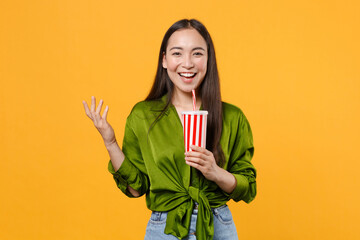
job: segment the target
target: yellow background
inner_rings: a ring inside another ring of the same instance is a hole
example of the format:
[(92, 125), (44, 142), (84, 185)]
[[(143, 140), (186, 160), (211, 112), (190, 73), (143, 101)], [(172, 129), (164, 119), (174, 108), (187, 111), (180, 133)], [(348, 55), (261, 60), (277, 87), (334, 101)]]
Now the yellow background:
[(205, 24), (213, 37), (220, 72), (223, 100), (239, 106), (249, 119), (254, 134), (255, 152), (253, 163), (258, 171), (258, 195), (251, 204), (229, 202), (240, 239), (360, 239), (359, 179), (360, 67), (360, 4), (357, 0), (235, 1), (110, 1), (84, 0), (0, 1), (0, 129), (1, 133), (0, 144), (0, 239), (143, 239), (150, 212), (146, 207), (144, 197), (130, 200), (117, 189), (111, 175), (107, 172), (108, 154), (99, 134), (84, 112), (82, 100), (89, 102), (92, 94), (109, 106), (108, 120), (114, 128), (118, 139), (121, 144), (126, 117), (135, 103), (145, 98), (153, 82), (161, 40), (168, 27), (177, 20), (184, 18), (197, 18)]

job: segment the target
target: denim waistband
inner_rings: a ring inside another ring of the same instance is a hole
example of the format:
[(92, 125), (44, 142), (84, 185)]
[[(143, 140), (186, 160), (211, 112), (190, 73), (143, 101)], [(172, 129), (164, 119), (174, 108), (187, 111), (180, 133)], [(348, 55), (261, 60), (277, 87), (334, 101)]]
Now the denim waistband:
[[(211, 208), (212, 212), (216, 215), (217, 215), (219, 210), (225, 207), (227, 207), (227, 205), (225, 204), (216, 208)], [(198, 205), (200, 205), (196, 202), (194, 202), (194, 206), (193, 213), (197, 213), (198, 211)]]
[[(219, 210), (225, 207), (227, 207), (227, 205), (225, 204), (223, 205), (222, 205), (216, 208), (211, 208), (212, 212), (216, 215), (217, 215)], [(194, 206), (193, 213), (197, 214), (198, 212), (198, 205), (200, 205), (196, 202), (194, 202)], [(151, 212), (158, 213), (162, 213), (158, 211), (153, 211)], [(167, 213), (165, 210), (164, 213)]]

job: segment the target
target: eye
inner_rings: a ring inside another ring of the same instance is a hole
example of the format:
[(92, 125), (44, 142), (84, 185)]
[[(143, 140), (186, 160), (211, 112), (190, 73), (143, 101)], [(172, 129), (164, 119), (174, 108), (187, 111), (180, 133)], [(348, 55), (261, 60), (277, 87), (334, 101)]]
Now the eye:
[(203, 53), (201, 52), (195, 52), (194, 55), (197, 56), (203, 56)]
[(179, 52), (173, 52), (172, 55), (175, 56), (180, 56), (182, 54)]

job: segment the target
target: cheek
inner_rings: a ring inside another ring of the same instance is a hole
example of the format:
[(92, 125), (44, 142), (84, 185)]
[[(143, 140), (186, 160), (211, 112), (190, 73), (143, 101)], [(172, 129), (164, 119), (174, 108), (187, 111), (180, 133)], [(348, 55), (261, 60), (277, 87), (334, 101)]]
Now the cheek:
[(207, 69), (207, 59), (200, 59), (197, 63), (196, 65), (198, 69), (202, 71), (206, 71)]
[(179, 63), (180, 62), (176, 59), (168, 59), (167, 64), (167, 66), (168, 70), (172, 71), (176, 71), (178, 67)]

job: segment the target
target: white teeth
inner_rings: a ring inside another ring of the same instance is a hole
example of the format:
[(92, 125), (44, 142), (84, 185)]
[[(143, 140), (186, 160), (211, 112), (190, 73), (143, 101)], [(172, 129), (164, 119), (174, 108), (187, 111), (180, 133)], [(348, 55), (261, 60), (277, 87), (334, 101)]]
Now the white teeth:
[(179, 72), (180, 76), (187, 77), (192, 77), (196, 75), (196, 73), (180, 73)]

